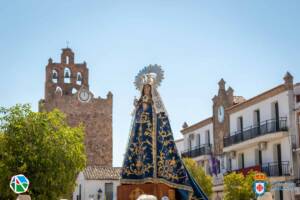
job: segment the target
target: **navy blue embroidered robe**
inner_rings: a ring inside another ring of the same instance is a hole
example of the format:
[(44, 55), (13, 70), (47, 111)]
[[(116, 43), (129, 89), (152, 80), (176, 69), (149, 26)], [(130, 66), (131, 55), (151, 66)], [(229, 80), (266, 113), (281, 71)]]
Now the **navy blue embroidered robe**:
[(176, 148), (168, 117), (164, 112), (157, 113), (154, 111), (154, 107), (151, 102), (144, 108), (141, 102), (137, 107), (135, 114), (130, 137), (125, 157), (121, 174), (121, 183), (131, 184), (152, 182), (153, 183), (163, 183), (177, 189), (177, 193), (182, 200), (189, 200), (193, 195), (193, 199), (206, 200), (208, 199), (201, 189), (189, 174), (182, 162)]

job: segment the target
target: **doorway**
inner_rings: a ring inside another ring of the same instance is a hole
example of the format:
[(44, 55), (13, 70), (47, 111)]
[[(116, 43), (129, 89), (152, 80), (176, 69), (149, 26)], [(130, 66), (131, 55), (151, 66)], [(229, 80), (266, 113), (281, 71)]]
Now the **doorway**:
[(281, 144), (277, 144), (276, 147), (277, 151), (277, 155), (278, 167), (278, 175), (281, 176), (282, 176), (282, 168), (281, 161), (282, 163), (281, 154)]

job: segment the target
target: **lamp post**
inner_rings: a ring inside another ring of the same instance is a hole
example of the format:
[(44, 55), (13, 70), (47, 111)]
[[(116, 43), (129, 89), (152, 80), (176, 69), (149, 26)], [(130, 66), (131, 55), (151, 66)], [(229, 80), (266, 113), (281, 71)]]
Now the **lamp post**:
[(98, 197), (97, 195), (98, 198), (96, 199), (100, 200), (101, 198), (102, 191), (100, 187), (98, 191)]

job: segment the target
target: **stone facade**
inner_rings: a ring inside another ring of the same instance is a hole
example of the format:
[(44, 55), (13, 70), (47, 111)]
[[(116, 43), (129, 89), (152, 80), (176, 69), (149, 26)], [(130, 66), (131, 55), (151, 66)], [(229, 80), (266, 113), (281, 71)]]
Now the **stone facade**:
[(87, 164), (89, 165), (112, 166), (112, 106), (113, 96), (111, 92), (108, 93), (106, 98), (94, 98), (94, 95), (89, 91), (88, 76), (88, 69), (85, 62), (78, 64), (74, 62), (74, 53), (70, 48), (66, 48), (62, 51), (60, 63), (54, 63), (50, 57), (46, 70), (45, 93), (45, 99), (40, 100), (39, 107), (39, 111), (50, 111), (57, 108), (66, 114), (68, 122), (70, 126), (76, 126), (82, 123), (85, 128), (85, 145), (87, 157)]
[[(218, 84), (219, 84), (219, 88), (218, 95), (214, 96), (213, 101), (213, 125), (214, 149), (214, 154), (217, 155), (222, 155), (223, 153), (223, 140), (224, 136), (227, 136), (224, 134), (229, 134), (229, 116), (227, 112), (226, 113), (226, 108), (227, 108), (231, 107), (234, 103), (233, 89), (230, 86), (226, 91), (225, 88), (225, 80), (221, 79)], [(218, 117), (218, 110), (220, 106), (223, 106), (224, 110), (224, 118), (223, 122), (219, 122)]]

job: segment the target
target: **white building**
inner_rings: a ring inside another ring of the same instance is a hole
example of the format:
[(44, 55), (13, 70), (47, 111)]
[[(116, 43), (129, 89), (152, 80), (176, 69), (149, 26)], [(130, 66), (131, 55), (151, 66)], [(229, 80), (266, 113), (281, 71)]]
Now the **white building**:
[[(299, 162), (300, 154), (299, 142), (300, 120), (300, 83), (294, 85), (292, 76), (288, 73), (284, 76), (284, 83), (277, 86), (250, 99), (246, 100), (242, 97), (234, 96), (232, 87), (225, 89), (225, 81), (222, 79), (219, 83), (219, 89), (218, 94), (213, 99), (213, 116), (190, 126), (185, 125), (181, 131), (184, 137), (184, 150), (181, 155), (184, 157), (191, 157), (203, 167), (207, 173), (213, 175), (214, 185), (214, 193), (213, 200), (223, 197), (223, 184), (222, 182), (224, 174), (234, 171), (241, 172), (245, 174), (252, 169), (263, 172), (268, 176), (271, 183), (278, 181), (285, 182), (299, 180), (300, 174)], [(289, 191), (281, 191), (272, 191), (275, 200), (297, 199), (297, 190)]]
[(184, 150), (184, 139), (183, 138), (181, 139), (175, 140), (175, 142), (177, 150), (181, 156), (181, 152), (185, 151)]
[(120, 176), (121, 168), (113, 167), (88, 166), (85, 170), (78, 175), (76, 183), (76, 188), (73, 194), (73, 200), (117, 200), (117, 187), (120, 183)]
[(210, 174), (210, 163), (213, 144), (213, 123), (212, 118), (208, 118), (208, 119), (202, 121), (198, 123), (188, 127), (181, 131), (184, 137), (184, 151), (182, 151), (182, 157), (192, 157), (199, 165), (203, 167), (203, 168), (207, 174)]

